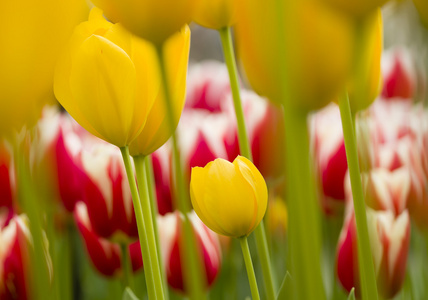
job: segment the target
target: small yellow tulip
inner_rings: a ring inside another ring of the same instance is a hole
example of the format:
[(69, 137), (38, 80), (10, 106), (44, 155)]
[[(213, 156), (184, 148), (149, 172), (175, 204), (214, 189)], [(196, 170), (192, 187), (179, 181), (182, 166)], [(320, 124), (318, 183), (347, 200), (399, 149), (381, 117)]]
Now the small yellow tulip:
[(85, 0), (42, 0), (38, 1), (28, 0), (2, 1), (0, 11), (0, 129), (0, 137), (11, 134), (15, 131), (19, 131), (25, 124), (34, 125), (45, 103), (54, 101), (52, 89), (54, 69), (58, 57), (76, 25), (87, 17), (88, 8)]
[(210, 0), (199, 0), (195, 6), (193, 20), (202, 26), (209, 28), (218, 30), (225, 27), (229, 27), (235, 24), (237, 20), (237, 13), (241, 3), (237, 0), (218, 0), (214, 1)]
[(187, 23), (191, 21), (193, 7), (195, 0), (159, 0), (155, 1), (151, 0), (91, 0), (94, 4), (104, 10), (106, 17), (115, 22), (120, 22), (129, 30), (135, 34), (157, 45), (161, 45), (165, 40), (183, 27)]
[(222, 159), (217, 159), (207, 164), (204, 168), (196, 167), (192, 169), (190, 186), (191, 200), (195, 211), (201, 220), (212, 230), (222, 235), (238, 238), (248, 236), (258, 225), (263, 218), (267, 207), (268, 194), (266, 184), (261, 174), (253, 164), (246, 158), (239, 156), (231, 163)]
[[(185, 100), (187, 69), (190, 46), (190, 29), (186, 24), (182, 30), (173, 35), (165, 42), (164, 49), (169, 86), (171, 87), (171, 91), (172, 103), (174, 115), (175, 127), (177, 126), (184, 106)], [(161, 146), (171, 137), (172, 133), (170, 129), (163, 93), (161, 88), (156, 97), (156, 99), (150, 111), (143, 129), (137, 138), (130, 144), (129, 151), (132, 156), (141, 155), (149, 155)]]
[(119, 147), (127, 146), (136, 138), (141, 131), (158, 92), (160, 84), (159, 72), (156, 60), (156, 53), (154, 47), (149, 43), (131, 34), (119, 24), (111, 24), (103, 18), (101, 9), (93, 8), (88, 21), (81, 24), (77, 27), (72, 37), (67, 50), (58, 62), (55, 75), (54, 89), (57, 99), (76, 121), (93, 134)]
[[(248, 79), (254, 90), (258, 93), (278, 103), (290, 100), (292, 105), (306, 110), (317, 109), (326, 105), (339, 91), (345, 83), (350, 73), (351, 67), (353, 43), (353, 25), (351, 20), (317, 0), (284, 1), (284, 10), (278, 11), (276, 0), (248, 0), (245, 5), (241, 6), (236, 27), (236, 35), (238, 52)], [(286, 72), (293, 99), (285, 99), (281, 92), (281, 88), (284, 84), (281, 71)], [(281, 43), (285, 43), (286, 53), (280, 53)], [(280, 59), (286, 55), (286, 59)]]
[(363, 53), (355, 53), (355, 55), (362, 55), (362, 59), (354, 67), (354, 72), (348, 84), (348, 91), (351, 110), (353, 113), (365, 109), (370, 106), (379, 94), (382, 87), (381, 64), (381, 58), (383, 46), (383, 28), (382, 15), (380, 9), (365, 18), (363, 26), (364, 26), (364, 36), (362, 41), (364, 46)]
[(362, 17), (370, 13), (379, 8), (389, 0), (322, 0), (341, 10), (351, 15), (358, 17)]

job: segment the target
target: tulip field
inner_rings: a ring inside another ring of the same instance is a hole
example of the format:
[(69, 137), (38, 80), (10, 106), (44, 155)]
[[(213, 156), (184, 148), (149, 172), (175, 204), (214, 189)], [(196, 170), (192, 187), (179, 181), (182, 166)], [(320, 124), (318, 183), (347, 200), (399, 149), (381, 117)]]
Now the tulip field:
[(428, 298), (428, 0), (133, 0), (25, 0), (0, 3), (0, 300), (206, 300), (289, 300), (423, 300)]

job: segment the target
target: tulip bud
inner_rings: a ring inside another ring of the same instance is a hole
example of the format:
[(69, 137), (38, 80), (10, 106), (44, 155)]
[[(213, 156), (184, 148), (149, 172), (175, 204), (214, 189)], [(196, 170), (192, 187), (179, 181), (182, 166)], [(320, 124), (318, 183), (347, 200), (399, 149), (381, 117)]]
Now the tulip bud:
[[(398, 293), (404, 281), (410, 238), (410, 219), (407, 210), (396, 216), (391, 211), (375, 211), (367, 208), (367, 217), (370, 240), (379, 294), (385, 298), (391, 298)], [(347, 216), (339, 238), (336, 261), (337, 275), (341, 284), (348, 292), (354, 287), (358, 298), (361, 294), (359, 278), (357, 247), (357, 236), (354, 212), (350, 212)]]
[(415, 94), (417, 86), (417, 78), (413, 60), (409, 52), (404, 49), (396, 48), (385, 52), (382, 57), (382, 71), (384, 83), (382, 93), (382, 97), (386, 99), (395, 98), (402, 98), (408, 100), (412, 100)]
[[(236, 36), (238, 53), (249, 81), (255, 91), (275, 102), (280, 104), (286, 101), (291, 101), (292, 106), (307, 110), (313, 110), (323, 107), (337, 95), (348, 77), (351, 69), (353, 42), (353, 26), (351, 20), (332, 10), (323, 3), (316, 0), (286, 1), (279, 2), (274, 0), (264, 1), (250, 0), (240, 7), (238, 21), (236, 27)], [(283, 84), (282, 72), (286, 72), (286, 78), (293, 82), (289, 86), (292, 98), (284, 99), (285, 95), (281, 91)], [(279, 12), (276, 3), (283, 3), (283, 9)], [(280, 53), (282, 48), (287, 53)]]
[[(164, 58), (166, 63), (168, 83), (171, 88), (172, 105), (175, 123), (174, 128), (178, 123), (184, 106), (187, 71), (190, 43), (190, 28), (186, 25), (178, 32), (165, 41), (164, 48)], [(129, 151), (132, 156), (141, 155), (149, 155), (165, 143), (171, 136), (173, 132), (171, 132), (165, 104), (163, 92), (159, 90), (152, 107), (151, 107), (144, 126), (141, 132), (137, 137), (130, 145)], [(156, 74), (150, 74), (153, 78)]]
[(100, 142), (91, 149), (82, 151), (81, 157), (83, 173), (81, 186), (82, 190), (82, 199), (87, 206), (89, 216), (94, 232), (99, 236), (121, 242), (125, 242), (130, 238), (137, 238), (138, 234), (131, 194), (121, 156), (119, 149), (111, 145)]
[(202, 26), (212, 29), (218, 30), (223, 28), (232, 26), (236, 23), (237, 19), (237, 13), (239, 8), (241, 4), (238, 0), (225, 0), (217, 1), (205, 0), (201, 0), (196, 2), (193, 17), (194, 21)]
[[(75, 207), (74, 214), (74, 218), (78, 228), (83, 238), (87, 252), (95, 268), (102, 274), (109, 277), (114, 276), (121, 270), (121, 254), (119, 245), (111, 242), (108, 240), (98, 236), (93, 230), (86, 206), (83, 202), (78, 202)], [(134, 272), (140, 270), (143, 265), (142, 261), (141, 252), (138, 241), (129, 245), (128, 251), (129, 250), (132, 266)]]
[(54, 67), (60, 52), (65, 45), (75, 26), (84, 19), (88, 8), (85, 0), (66, 0), (62, 1), (50, 0), (34, 1), (28, 0), (3, 3), (0, 12), (0, 63), (0, 136), (9, 135), (14, 131), (19, 131), (26, 123), (29, 127), (35, 124), (45, 103), (54, 101), (52, 91)]
[(159, 89), (160, 78), (154, 48), (151, 44), (138, 38), (127, 31), (119, 24), (113, 25), (104, 19), (100, 10), (95, 8), (91, 12), (89, 20), (76, 27), (67, 49), (58, 62), (55, 74), (54, 88), (56, 97), (63, 106), (78, 123), (91, 133), (119, 147), (127, 146), (137, 137), (145, 123)]
[(207, 164), (204, 168), (196, 167), (192, 169), (190, 188), (191, 200), (195, 211), (203, 222), (212, 230), (220, 234), (232, 237), (239, 237), (248, 236), (258, 225), (262, 219), (266, 211), (268, 194), (266, 184), (262, 176), (255, 166), (246, 158), (239, 156), (231, 163), (222, 159), (217, 159)]
[(149, 1), (121, 0), (123, 1), (109, 0), (92, 0), (93, 3), (104, 10), (107, 18), (115, 22), (121, 22), (128, 30), (141, 37), (155, 44), (160, 45), (167, 39), (181, 28), (187, 23), (191, 21), (193, 7), (196, 0), (171, 0)]
[[(185, 292), (183, 271), (180, 254), (181, 250), (179, 245), (183, 235), (180, 218), (182, 218), (179, 213), (171, 213), (164, 216), (158, 217), (158, 226), (160, 230), (160, 239), (162, 255), (166, 269), (166, 274), (169, 285), (175, 289)], [(221, 261), (221, 255), (220, 244), (217, 235), (204, 225), (195, 213), (189, 213), (189, 218), (193, 228), (198, 245), (200, 250), (208, 286), (211, 286), (220, 271)]]

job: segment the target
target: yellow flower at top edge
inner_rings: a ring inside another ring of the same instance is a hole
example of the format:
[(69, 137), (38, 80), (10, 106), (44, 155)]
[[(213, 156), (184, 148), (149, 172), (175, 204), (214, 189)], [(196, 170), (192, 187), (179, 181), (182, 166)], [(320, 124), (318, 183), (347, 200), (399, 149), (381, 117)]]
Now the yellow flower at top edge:
[(263, 218), (267, 209), (268, 193), (266, 184), (263, 177), (251, 161), (243, 157), (239, 156), (231, 163), (223, 159), (217, 159), (207, 164), (204, 168), (196, 167), (192, 169), (190, 188), (191, 200), (195, 211), (204, 224), (217, 233), (223, 235), (237, 238), (247, 236), (257, 227)]
[(126, 146), (137, 137), (144, 125), (150, 110), (160, 87), (160, 80), (155, 51), (153, 45), (131, 34), (119, 24), (113, 24), (105, 20), (100, 9), (94, 8), (91, 13), (88, 21), (79, 25), (72, 36), (68, 48), (58, 62), (55, 74), (54, 89), (57, 99), (76, 121), (93, 134), (118, 147)]
[(332, 6), (341, 10), (350, 15), (357, 17), (362, 17), (366, 15), (371, 13), (390, 0), (322, 0), (328, 3), (332, 5)]
[[(291, 105), (303, 110), (314, 110), (322, 107), (329, 103), (340, 91), (350, 75), (354, 43), (353, 34), (353, 22), (343, 14), (337, 12), (318, 0), (304, 0), (279, 2), (275, 0), (248, 0), (240, 7), (238, 21), (235, 27), (238, 53), (248, 80), (255, 91), (273, 101), (281, 104), (285, 101), (291, 101)], [(285, 72), (293, 97), (285, 99), (281, 89), (284, 84), (281, 71)], [(278, 3), (282, 3), (284, 7), (279, 11), (277, 7)], [(280, 52), (282, 42), (285, 48), (285, 54)]]
[(72, 33), (75, 26), (87, 18), (88, 8), (85, 0), (41, 0), (37, 1), (29, 0), (22, 0), (18, 1), (2, 1), (0, 12), (0, 126), (0, 137), (9, 136), (14, 132), (18, 131), (25, 125), (29, 126), (33, 125), (41, 114), (41, 110), (45, 103), (54, 101), (52, 88), (55, 65), (59, 55)]
[(193, 16), (194, 21), (202, 26), (209, 28), (218, 30), (225, 27), (229, 27), (235, 24), (237, 20), (237, 15), (240, 4), (239, 0), (200, 0), (195, 4), (195, 8)]
[(186, 23), (191, 22), (193, 7), (196, 0), (105, 0), (91, 0), (94, 4), (104, 10), (107, 17), (114, 22), (120, 22), (129, 30), (135, 34), (157, 45), (161, 45), (165, 40), (183, 27)]
[[(164, 47), (165, 62), (167, 71), (167, 78), (172, 99), (172, 104), (174, 116), (174, 128), (177, 126), (184, 106), (185, 100), (186, 83), (190, 44), (190, 29), (186, 24), (181, 30), (173, 35), (165, 42)], [(155, 100), (143, 129), (137, 138), (130, 144), (129, 151), (132, 156), (141, 155), (149, 155), (163, 145), (172, 135), (170, 128), (166, 110), (163, 90), (159, 89)]]

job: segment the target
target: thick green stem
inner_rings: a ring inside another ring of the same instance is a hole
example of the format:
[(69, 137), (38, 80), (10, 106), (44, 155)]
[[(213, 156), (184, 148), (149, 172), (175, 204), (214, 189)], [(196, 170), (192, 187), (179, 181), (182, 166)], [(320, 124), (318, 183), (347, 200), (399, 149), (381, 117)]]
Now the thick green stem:
[(376, 300), (378, 297), (375, 274), (370, 245), (367, 222), (366, 211), (358, 159), (356, 141), (348, 95), (345, 91), (339, 99), (339, 106), (341, 115), (348, 167), (350, 176), (353, 199), (356, 223), (357, 227), (358, 247), (358, 257), (362, 295), (363, 299), (371, 299)]
[(191, 210), (188, 192), (185, 185), (178, 146), (178, 139), (175, 130), (176, 123), (173, 107), (172, 100), (168, 85), (166, 65), (164, 60), (162, 46), (157, 46), (157, 53), (162, 79), (162, 84), (164, 95), (164, 99), (166, 106), (169, 128), (172, 134), (172, 145), (174, 173), (176, 193), (176, 202), (175, 204), (183, 215), (184, 219), (182, 224), (183, 228), (184, 238), (180, 240), (180, 253), (183, 263), (183, 270), (185, 282), (185, 286), (189, 293), (191, 299), (200, 300), (207, 299), (203, 289), (206, 284), (206, 280), (205, 275), (202, 271), (202, 260), (197, 246), (193, 228), (187, 214)]
[(121, 262), (123, 277), (123, 290), (127, 287), (134, 291), (134, 285), (132, 267), (129, 250), (128, 251), (128, 246), (125, 242), (120, 245), (121, 249), (122, 260)]
[(153, 186), (153, 181), (152, 179), (153, 175), (151, 172), (150, 161), (150, 157), (139, 155), (134, 157), (134, 164), (136, 172), (137, 181), (140, 188), (139, 193), (140, 199), (143, 201), (147, 201), (150, 206), (151, 218), (155, 240), (157, 247), (157, 254), (158, 262), (162, 278), (164, 290), (165, 298), (168, 299), (169, 297), (166, 278), (160, 248), (161, 248), (159, 236), (156, 215), (157, 217), (157, 203), (154, 195)]
[[(141, 202), (138, 192), (130, 159), (128, 146), (120, 148), (124, 162), (132, 197), (137, 223), (140, 243), (145, 266), (144, 269), (149, 297), (151, 299), (165, 299), (164, 292), (157, 255), (155, 240), (153, 230), (152, 221), (150, 218), (150, 207), (145, 203), (146, 201)], [(139, 187), (147, 192), (147, 187), (141, 186)]]
[[(240, 152), (245, 157), (252, 161), (252, 155), (246, 129), (244, 115), (240, 95), (240, 90), (237, 70), (230, 29), (228, 26), (219, 30), (222, 44), (225, 62), (228, 68), (231, 88), (238, 130), (238, 137)], [(261, 222), (259, 226), (254, 231), (257, 250), (261, 261), (264, 283), (266, 290), (267, 299), (275, 299), (275, 291), (276, 291), (274, 278), (267, 244), (267, 240), (263, 222)]]
[(259, 292), (258, 290), (257, 283), (253, 266), (250, 252), (247, 240), (247, 237), (243, 237), (239, 238), (240, 243), (242, 251), (244, 258), (246, 268), (249, 282), (252, 296), (254, 300), (259, 300), (260, 298)]

